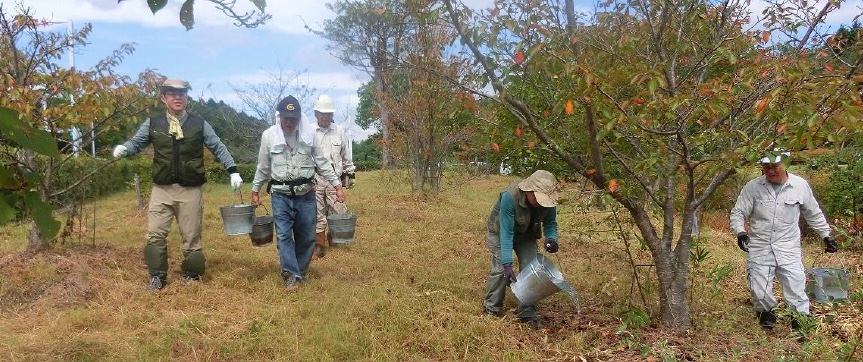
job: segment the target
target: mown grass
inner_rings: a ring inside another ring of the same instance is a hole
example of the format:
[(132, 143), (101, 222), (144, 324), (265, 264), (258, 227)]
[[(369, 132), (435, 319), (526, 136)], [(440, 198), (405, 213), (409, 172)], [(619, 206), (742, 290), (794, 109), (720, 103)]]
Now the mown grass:
[[(608, 219), (614, 209), (597, 207), (595, 198), (583, 195), (574, 184), (566, 193), (569, 203), (560, 208), (562, 250), (553, 258), (581, 298), (582, 314), (575, 314), (572, 302), (561, 292), (539, 303), (545, 329), (534, 331), (515, 322), (513, 296), (507, 298), (507, 316), (496, 320), (481, 314), (488, 257), (484, 239), (485, 217), (498, 191), (514, 179), (510, 177), (453, 175), (441, 194), (415, 196), (397, 172), (369, 172), (358, 174), (359, 184), (348, 192), (350, 210), (359, 215), (354, 244), (332, 249), (324, 259), (312, 263), (310, 281), (297, 293), (285, 293), (281, 285), (274, 243), (258, 249), (245, 236), (225, 237), (218, 208), (232, 203), (232, 195), (226, 185), (206, 185), (204, 246), (209, 268), (202, 283), (186, 285), (179, 281), (180, 241), (175, 229), (170, 236), (170, 283), (160, 294), (145, 293), (146, 271), (140, 256), (146, 228), (146, 213), (135, 210), (135, 197), (131, 192), (100, 199), (87, 206), (95, 222), (85, 223), (84, 235), (37, 255), (24, 254), (26, 226), (0, 227), (0, 359), (12, 361), (77, 360), (84, 361), (174, 361), (343, 360), (347, 361), (428, 360), (522, 361), (527, 360), (812, 360), (837, 360), (860, 326), (860, 315), (850, 306), (814, 308), (817, 325), (803, 345), (788, 337), (787, 322), (768, 334), (758, 328), (748, 301), (743, 258), (726, 231), (702, 230), (701, 246), (710, 253), (708, 259), (694, 266), (691, 300), (694, 327), (685, 332), (663, 330), (641, 310), (657, 316), (653, 268), (638, 267), (648, 305), (634, 291), (626, 247)], [(649, 253), (632, 237), (630, 251), (638, 264), (649, 264)], [(859, 260), (846, 254), (845, 264), (853, 271), (853, 285), (860, 285)], [(706, 215), (703, 224), (720, 224), (721, 215)], [(816, 255), (816, 245), (807, 245), (807, 256)]]

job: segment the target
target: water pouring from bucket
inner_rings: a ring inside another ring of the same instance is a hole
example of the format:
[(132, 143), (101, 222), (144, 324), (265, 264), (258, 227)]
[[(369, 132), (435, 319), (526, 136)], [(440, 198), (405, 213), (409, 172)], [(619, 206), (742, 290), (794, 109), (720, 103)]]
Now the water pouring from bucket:
[(580, 315), (580, 305), (578, 297), (573, 288), (565, 281), (561, 272), (550, 259), (542, 254), (537, 254), (537, 258), (526, 265), (522, 266), (515, 282), (510, 285), (512, 292), (522, 305), (532, 305), (541, 300), (560, 291), (567, 293), (576, 305), (576, 310)]

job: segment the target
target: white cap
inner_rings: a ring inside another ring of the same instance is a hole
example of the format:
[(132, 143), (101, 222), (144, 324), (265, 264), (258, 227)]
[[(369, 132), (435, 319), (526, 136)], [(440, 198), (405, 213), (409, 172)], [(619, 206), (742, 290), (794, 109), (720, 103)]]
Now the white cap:
[(325, 95), (321, 95), (315, 102), (313, 108), (316, 111), (323, 113), (334, 113), (334, 104), (332, 100), (329, 96)]

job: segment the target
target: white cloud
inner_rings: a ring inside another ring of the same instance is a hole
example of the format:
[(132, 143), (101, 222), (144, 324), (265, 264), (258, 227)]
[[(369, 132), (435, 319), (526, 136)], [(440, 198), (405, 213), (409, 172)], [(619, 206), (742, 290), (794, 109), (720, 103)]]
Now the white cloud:
[[(112, 0), (0, 0), (5, 10), (22, 1), (25, 8), (30, 8), (35, 16), (57, 21), (92, 22), (104, 22), (133, 24), (159, 28), (173, 27), (182, 28), (178, 18), (182, 1), (168, 1), (166, 6), (155, 14), (151, 12), (145, 0), (126, 0), (122, 1)], [(309, 32), (303, 27), (301, 18), (311, 25), (321, 24), (323, 20), (334, 15), (325, 7), (325, 2), (310, 1), (269, 0), (265, 10), (274, 17), (261, 27), (283, 33), (304, 34)], [(207, 1), (196, 1), (194, 14), (197, 27), (235, 27), (233, 20)], [(250, 0), (237, 0), (234, 12), (241, 13), (257, 10)]]

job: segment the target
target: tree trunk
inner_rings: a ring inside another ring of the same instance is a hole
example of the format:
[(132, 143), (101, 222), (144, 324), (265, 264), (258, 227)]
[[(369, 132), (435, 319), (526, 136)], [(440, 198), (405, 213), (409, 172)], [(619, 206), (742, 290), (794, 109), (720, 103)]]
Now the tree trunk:
[(42, 250), (44, 246), (43, 238), (35, 221), (31, 221), (31, 228), (28, 237), (28, 241), (27, 252), (34, 252)]
[[(691, 318), (686, 297), (688, 272), (689, 238), (682, 237), (676, 249), (672, 247), (672, 234), (668, 235), (669, 240), (658, 237), (655, 229), (651, 223), (648, 213), (643, 209), (628, 202), (624, 204), (632, 217), (649, 248), (656, 265), (656, 274), (659, 284), (659, 291), (660, 317), (663, 324), (668, 327), (678, 329), (688, 329), (691, 325)], [(685, 220), (682, 226), (685, 235), (691, 231), (691, 223)]]
[(653, 254), (656, 265), (656, 272), (660, 288), (660, 312), (662, 323), (669, 327), (683, 329), (688, 329), (691, 325), (691, 319), (686, 298), (688, 269), (675, 262), (674, 254), (670, 249), (660, 255)]
[(376, 97), (379, 98), (377, 103), (379, 108), (382, 134), (382, 146), (381, 165), (382, 169), (388, 169), (392, 168), (391, 142), (390, 121), (390, 113), (386, 103), (381, 101), (380, 97), (383, 97), (386, 93), (385, 80), (381, 72), (376, 70), (373, 76)]

